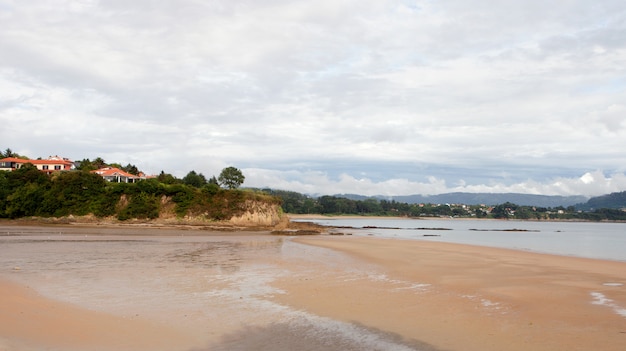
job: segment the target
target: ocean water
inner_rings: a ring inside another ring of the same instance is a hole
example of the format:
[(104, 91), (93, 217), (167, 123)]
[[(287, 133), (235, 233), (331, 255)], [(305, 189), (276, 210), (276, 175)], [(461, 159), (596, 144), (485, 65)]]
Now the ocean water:
[(369, 217), (362, 218), (327, 218), (298, 220), (313, 222), (327, 226), (341, 227), (337, 231), (357, 235), (446, 242), (495, 247), (570, 256), (621, 261), (626, 261), (626, 223), (568, 222), (525, 221), (503, 220), (439, 219), (396, 219)]

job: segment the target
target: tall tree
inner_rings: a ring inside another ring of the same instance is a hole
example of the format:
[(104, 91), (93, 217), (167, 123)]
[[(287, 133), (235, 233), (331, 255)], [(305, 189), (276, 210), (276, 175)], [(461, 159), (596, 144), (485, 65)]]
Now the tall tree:
[(162, 170), (160, 174), (158, 175), (157, 180), (165, 184), (174, 184), (179, 182), (179, 180), (171, 174), (167, 173), (166, 173)]
[(7, 148), (3, 154), (0, 150), (0, 158), (18, 157), (20, 156), (18, 154), (13, 152), (10, 148)]
[(101, 157), (97, 157), (92, 163), (95, 168), (98, 169), (103, 168), (107, 166), (106, 162)]
[(120, 168), (124, 171), (134, 175), (139, 175), (140, 172), (136, 166), (129, 163), (125, 166)]
[(236, 189), (244, 182), (245, 178), (243, 174), (240, 170), (236, 168), (231, 166), (223, 169), (220, 174), (218, 178), (219, 183), (223, 186), (229, 189)]
[(193, 170), (192, 169), (182, 180), (184, 184), (199, 188), (208, 183), (205, 177), (202, 173), (197, 173)]
[(219, 183), (216, 177), (214, 176), (212, 176), (208, 181), (209, 184), (219, 185)]
[(97, 169), (90, 160), (91, 159), (86, 158), (84, 159), (76, 162), (77, 166), (76, 169), (83, 171), (90, 171), (95, 170)]

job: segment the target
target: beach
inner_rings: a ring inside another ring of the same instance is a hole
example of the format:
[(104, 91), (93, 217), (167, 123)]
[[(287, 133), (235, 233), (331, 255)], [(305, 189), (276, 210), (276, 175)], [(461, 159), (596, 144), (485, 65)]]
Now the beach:
[(313, 279), (305, 281), (284, 283), (291, 294), (284, 296), (290, 304), (341, 320), (354, 320), (410, 338), (425, 341), (441, 349), (456, 350), (618, 350), (626, 348), (626, 290), (622, 284), (626, 283), (626, 263), (539, 254), (520, 251), (422, 241), (342, 237), (329, 239), (316, 237), (296, 240), (338, 250), (382, 269), (385, 279)]
[(437, 242), (328, 235), (293, 237), (272, 235), (268, 232), (226, 232), (172, 228), (37, 226), (0, 226), (0, 351), (30, 350), (448, 350), (626, 350), (626, 262), (587, 259)]

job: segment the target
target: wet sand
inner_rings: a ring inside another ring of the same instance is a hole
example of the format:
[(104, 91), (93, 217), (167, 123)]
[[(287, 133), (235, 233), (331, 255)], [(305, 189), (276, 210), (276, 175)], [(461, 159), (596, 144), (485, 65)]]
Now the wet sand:
[(443, 243), (357, 237), (323, 236), (291, 238), (246, 232), (231, 233), (176, 229), (12, 226), (0, 225), (0, 350), (266, 350), (626, 350), (626, 262), (603, 261)]
[(71, 304), (44, 298), (31, 289), (5, 281), (0, 281), (0, 338), (0, 350), (14, 350), (69, 349), (92, 350), (100, 349), (119, 350), (170, 350), (185, 344), (191, 347), (188, 342), (189, 337), (184, 332), (153, 323), (149, 320), (131, 319), (104, 313), (87, 310)]

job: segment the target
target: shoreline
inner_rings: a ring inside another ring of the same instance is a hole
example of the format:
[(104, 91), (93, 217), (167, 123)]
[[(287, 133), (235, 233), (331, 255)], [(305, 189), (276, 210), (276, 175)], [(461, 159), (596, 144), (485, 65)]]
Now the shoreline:
[(572, 223), (626, 223), (626, 221), (605, 221), (559, 220), (512, 219), (449, 217), (415, 217), (340, 215), (306, 214), (286, 214), (282, 221), (273, 226), (245, 225), (235, 225), (226, 221), (217, 222), (186, 220), (134, 220), (122, 221), (107, 219), (97, 219), (92, 216), (77, 217), (0, 219), (0, 226), (31, 227), (97, 228), (137, 229), (186, 230), (202, 235), (208, 232), (236, 233), (241, 232), (251, 233), (260, 232), (284, 231), (283, 235), (296, 234), (300, 230), (325, 234), (332, 230), (333, 226), (320, 225), (301, 220), (313, 220), (317, 219), (328, 220), (357, 219), (398, 220), (414, 220), (469, 221), (519, 222)]
[(351, 215), (334, 215), (312, 214), (287, 214), (290, 219), (353, 219), (364, 219), (371, 218), (375, 219), (406, 220), (423, 220), (464, 221), (490, 221), (513, 222), (544, 222), (549, 223), (553, 222), (578, 223), (626, 223), (626, 221), (620, 220), (604, 220), (598, 221), (575, 219), (519, 219), (513, 218), (509, 219), (499, 218), (485, 218), (463, 217), (451, 217), (447, 216), (437, 217), (417, 217), (395, 216), (383, 216)]

